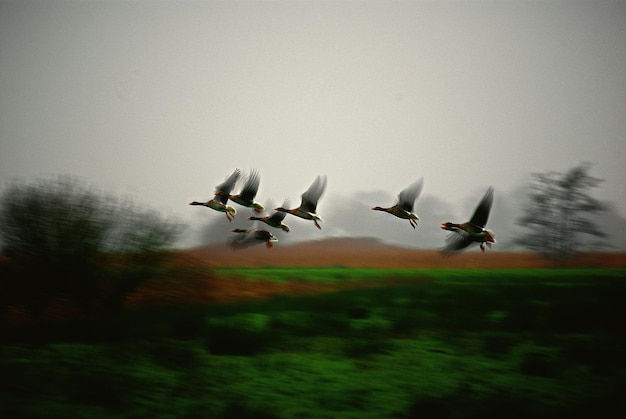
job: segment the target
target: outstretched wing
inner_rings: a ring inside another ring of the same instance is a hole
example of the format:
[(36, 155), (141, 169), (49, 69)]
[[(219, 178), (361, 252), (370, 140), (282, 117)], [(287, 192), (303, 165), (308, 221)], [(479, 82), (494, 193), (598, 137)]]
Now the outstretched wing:
[(235, 237), (230, 240), (229, 244), (231, 248), (237, 250), (246, 248), (251, 246), (255, 244), (254, 242), (249, 239), (249, 237)]
[(417, 198), (421, 192), (423, 185), (423, 177), (417, 181), (413, 183), (401, 191), (398, 196), (398, 201), (397, 205), (402, 209), (408, 212), (413, 212), (414, 203)]
[(457, 231), (449, 234), (446, 239), (446, 245), (440, 250), (444, 253), (450, 253), (454, 252), (459, 251), (467, 247), (474, 242), (469, 234), (462, 230)]
[(301, 202), (300, 209), (308, 212), (315, 213), (318, 201), (321, 196), (324, 192), (326, 187), (327, 180), (325, 176), (318, 176), (308, 189), (308, 190), (301, 195)]
[(489, 215), (493, 200), (493, 194), (494, 190), (493, 187), (489, 187), (486, 193), (478, 205), (475, 211), (470, 220), (470, 224), (484, 228), (488, 220)]
[(230, 246), (235, 250), (249, 247), (261, 244), (269, 240), (277, 241), (276, 237), (272, 235), (269, 231), (256, 228), (257, 227), (253, 227), (241, 232), (240, 232), (230, 240)]
[(213, 199), (218, 202), (224, 205), (227, 205), (229, 197), (228, 195), (215, 195)]
[(248, 176), (240, 194), (239, 193), (240, 197), (244, 199), (249, 201), (253, 201), (256, 196), (257, 192), (259, 188), (260, 180), (259, 174), (256, 170), (252, 170)]
[(229, 243), (232, 249), (241, 249), (249, 247), (259, 243), (255, 239), (255, 234), (256, 228), (248, 228), (248, 229), (236, 232), (236, 233), (231, 239)]
[[(278, 225), (283, 221), (287, 214), (286, 212), (276, 211), (274, 211), (268, 218), (269, 222)], [(285, 200), (282, 206), (284, 208), (289, 208), (290, 204), (289, 200)], [(274, 205), (269, 205), (272, 206)]]
[(239, 178), (241, 173), (239, 169), (235, 169), (235, 170), (231, 175), (227, 177), (225, 181), (220, 184), (216, 186), (216, 192), (219, 192), (223, 194), (229, 195)]

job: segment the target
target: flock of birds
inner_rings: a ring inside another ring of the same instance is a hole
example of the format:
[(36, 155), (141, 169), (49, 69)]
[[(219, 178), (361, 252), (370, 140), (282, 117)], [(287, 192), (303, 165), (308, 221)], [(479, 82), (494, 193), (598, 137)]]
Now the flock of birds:
[[(276, 207), (271, 215), (261, 215), (265, 210), (263, 205), (255, 201), (260, 182), (259, 173), (254, 169), (248, 174), (238, 194), (231, 194), (241, 178), (241, 171), (237, 169), (216, 187), (213, 198), (205, 202), (192, 201), (189, 205), (201, 205), (224, 213), (229, 221), (233, 220), (237, 212), (235, 206), (229, 205), (229, 201), (251, 209), (258, 215), (246, 217), (250, 220), (264, 223), (271, 227), (289, 232), (290, 228), (283, 222), (287, 214), (311, 221), (320, 230), (322, 218), (317, 214), (317, 205), (326, 188), (326, 176), (318, 176), (301, 197), (300, 207), (289, 208), (289, 201), (285, 201), (282, 206)], [(451, 232), (442, 251), (448, 253), (459, 251), (474, 243), (479, 243), (481, 251), (485, 251), (484, 246), (490, 247), (495, 241), (494, 233), (485, 228), (493, 201), (493, 186), (489, 188), (479, 203), (469, 221), (461, 223), (443, 222), (441, 228)], [(423, 178), (408, 186), (399, 193), (395, 205), (388, 207), (374, 206), (372, 210), (386, 212), (399, 218), (408, 220), (412, 228), (418, 227), (419, 217), (414, 211), (414, 204), (422, 189)], [(270, 249), (278, 239), (270, 231), (256, 227), (252, 227), (245, 229), (236, 228), (230, 231), (238, 234), (229, 242), (235, 250), (263, 243)]]

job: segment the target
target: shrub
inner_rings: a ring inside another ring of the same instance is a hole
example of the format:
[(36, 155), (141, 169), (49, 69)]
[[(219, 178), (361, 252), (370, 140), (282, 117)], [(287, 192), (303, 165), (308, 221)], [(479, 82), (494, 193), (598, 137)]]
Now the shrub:
[(209, 320), (208, 325), (207, 348), (211, 353), (221, 355), (240, 355), (249, 356), (265, 351), (271, 342), (271, 337), (268, 331), (269, 317), (263, 314), (251, 313), (237, 315), (218, 318)]
[(143, 210), (131, 202), (117, 199), (95, 191), (73, 177), (61, 176), (54, 179), (45, 179), (29, 184), (14, 183), (0, 198), (0, 236), (2, 243), (2, 253), (8, 256), (13, 267), (11, 278), (2, 278), (2, 287), (12, 295), (4, 296), (7, 300), (43, 300), (60, 295), (71, 298), (85, 310), (90, 310), (96, 301), (112, 306), (116, 305), (142, 281), (162, 256), (161, 250), (175, 239), (180, 231), (181, 224), (161, 218), (156, 212)]

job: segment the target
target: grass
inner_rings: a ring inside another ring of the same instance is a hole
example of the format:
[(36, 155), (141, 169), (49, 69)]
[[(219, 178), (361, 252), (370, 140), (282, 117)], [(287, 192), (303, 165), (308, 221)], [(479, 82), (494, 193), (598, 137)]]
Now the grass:
[(415, 276), (415, 270), (407, 269), (381, 269), (359, 268), (333, 267), (311, 268), (281, 268), (267, 267), (265, 268), (217, 268), (214, 270), (219, 276), (236, 277), (251, 280), (269, 280), (278, 282), (282, 282), (296, 280), (319, 281), (332, 281), (355, 280), (360, 281), (370, 279), (378, 279), (385, 276)]
[(221, 269), (216, 274), (250, 279), (334, 281), (391, 278), (402, 278), (377, 288), (355, 288), (333, 293), (293, 296), (225, 304), (179, 305), (125, 312), (118, 317), (49, 326), (34, 344), (21, 340), (6, 341), (0, 349), (0, 416), (5, 417), (136, 417), (293, 418), (396, 418), (551, 417), (555, 415), (613, 417), (626, 411), (621, 391), (626, 385), (626, 337), (623, 270), (518, 270), (476, 271), (448, 270), (286, 269)]
[(251, 267), (239, 268), (232, 268), (216, 268), (212, 270), (216, 275), (224, 277), (234, 277), (249, 280), (268, 280), (278, 282), (282, 282), (298, 280), (315, 281), (339, 281), (346, 280), (359, 281), (394, 277), (407, 279), (426, 278), (449, 282), (454, 281), (466, 282), (477, 279), (482, 283), (489, 280), (500, 281), (534, 280), (545, 281), (568, 279), (565, 283), (569, 286), (574, 278), (586, 279), (595, 277), (620, 279), (626, 277), (626, 269), (618, 268), (599, 269), (595, 268), (563, 268), (559, 269), (547, 268), (519, 269), (438, 269), (409, 269), (405, 268), (389, 269), (367, 268), (327, 267), (301, 268), (268, 267), (260, 268)]

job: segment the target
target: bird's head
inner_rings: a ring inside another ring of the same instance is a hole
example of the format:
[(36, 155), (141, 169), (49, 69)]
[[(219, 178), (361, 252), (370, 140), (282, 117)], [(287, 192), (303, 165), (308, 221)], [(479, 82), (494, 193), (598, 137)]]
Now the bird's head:
[(371, 208), (372, 210), (381, 211), (385, 211), (388, 209), (378, 206), (376, 206)]
[(188, 204), (190, 205), (204, 205), (204, 203), (196, 201), (193, 201)]
[(454, 224), (450, 222), (445, 222), (441, 224), (441, 228), (445, 230), (448, 230), (453, 231), (454, 229)]

